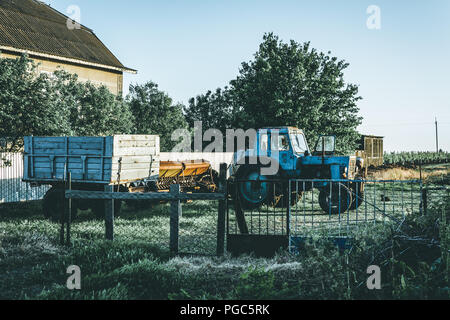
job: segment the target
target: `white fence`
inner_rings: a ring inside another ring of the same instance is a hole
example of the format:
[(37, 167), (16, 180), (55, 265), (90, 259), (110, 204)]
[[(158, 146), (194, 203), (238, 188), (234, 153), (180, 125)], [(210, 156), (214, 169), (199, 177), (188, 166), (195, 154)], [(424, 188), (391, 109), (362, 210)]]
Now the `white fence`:
[(22, 153), (0, 153), (0, 203), (12, 203), (25, 201), (40, 200), (45, 194), (49, 188), (48, 186), (36, 187), (32, 187), (27, 183), (22, 182), (23, 172), (23, 157)]

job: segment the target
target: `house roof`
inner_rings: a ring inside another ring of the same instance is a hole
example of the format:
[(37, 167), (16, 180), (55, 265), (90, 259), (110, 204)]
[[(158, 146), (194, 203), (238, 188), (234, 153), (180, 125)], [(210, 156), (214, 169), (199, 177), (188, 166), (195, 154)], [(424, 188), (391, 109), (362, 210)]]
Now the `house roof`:
[(68, 17), (52, 8), (48, 5), (36, 0), (0, 0), (0, 51), (26, 52), (31, 55), (40, 57), (112, 70), (136, 73), (135, 70), (125, 67), (97, 37), (92, 30), (82, 25), (77, 29), (70, 30), (67, 26)]

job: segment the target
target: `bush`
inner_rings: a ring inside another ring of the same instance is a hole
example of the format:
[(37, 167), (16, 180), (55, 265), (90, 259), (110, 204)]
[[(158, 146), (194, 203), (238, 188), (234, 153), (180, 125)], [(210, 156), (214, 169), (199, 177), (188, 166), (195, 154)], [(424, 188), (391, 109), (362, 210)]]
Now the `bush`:
[(269, 299), (273, 295), (274, 287), (274, 276), (272, 272), (263, 270), (262, 268), (255, 267), (251, 267), (248, 271), (244, 272), (240, 277), (236, 290), (236, 294), (239, 299), (248, 300), (254, 300)]

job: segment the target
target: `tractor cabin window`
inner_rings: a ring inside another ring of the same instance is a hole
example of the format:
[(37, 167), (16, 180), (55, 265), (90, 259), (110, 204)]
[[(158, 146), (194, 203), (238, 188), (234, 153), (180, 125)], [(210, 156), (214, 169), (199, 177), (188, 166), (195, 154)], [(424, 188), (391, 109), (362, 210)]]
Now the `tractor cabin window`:
[(291, 140), (294, 152), (297, 154), (305, 153), (308, 149), (304, 135), (300, 133), (295, 133), (297, 134), (291, 134)]

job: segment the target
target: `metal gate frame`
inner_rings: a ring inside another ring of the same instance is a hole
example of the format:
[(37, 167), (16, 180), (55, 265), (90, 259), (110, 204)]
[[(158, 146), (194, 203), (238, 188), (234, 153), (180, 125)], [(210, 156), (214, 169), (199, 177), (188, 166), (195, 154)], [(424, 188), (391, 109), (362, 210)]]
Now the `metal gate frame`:
[[(303, 214), (298, 214), (298, 203), (288, 208), (289, 214), (289, 252), (294, 253), (298, 252), (302, 242), (309, 238), (308, 232), (319, 229), (324, 230), (323, 226), (325, 223), (329, 237), (340, 249), (350, 249), (352, 239), (349, 234), (353, 228), (370, 223), (394, 223), (397, 227), (401, 225), (405, 219), (406, 215), (413, 214), (423, 214), (423, 185), (421, 180), (337, 180), (325, 179), (321, 180), (307, 179), (292, 179), (289, 183), (289, 204), (293, 194), (298, 190), (299, 182), (304, 190), (306, 184), (311, 184), (312, 194), (312, 207), (310, 212), (314, 212), (314, 185), (328, 184), (331, 192), (334, 184), (338, 184), (339, 199), (341, 195), (341, 185), (352, 190), (349, 186), (353, 184), (357, 186), (351, 196), (355, 198), (356, 207), (352, 210), (339, 211), (336, 216), (328, 212), (328, 221), (314, 221), (314, 214), (310, 214), (311, 221), (306, 220), (308, 210), (305, 210), (306, 195), (301, 201), (303, 205)], [(302, 230), (298, 229), (298, 216), (303, 218)], [(359, 187), (362, 183), (364, 187), (364, 193), (358, 194)], [(293, 183), (298, 188), (292, 192)], [(396, 190), (395, 186), (401, 186), (400, 190)], [(371, 187), (369, 193), (367, 187)]]
[[(227, 248), (231, 253), (238, 254), (252, 252), (258, 255), (268, 255), (269, 250), (273, 253), (280, 247), (288, 249), (293, 253), (298, 252), (300, 243), (309, 237), (311, 232), (325, 226), (328, 231), (326, 235), (337, 245), (343, 249), (348, 248), (350, 243), (348, 235), (354, 226), (365, 225), (372, 223), (393, 223), (399, 226), (404, 220), (406, 215), (413, 214), (422, 214), (423, 210), (422, 191), (422, 182), (418, 180), (399, 181), (395, 180), (326, 180), (304, 179), (292, 179), (288, 181), (287, 200), (280, 208), (266, 206), (252, 210), (241, 210), (239, 203), (234, 203), (234, 213), (230, 209), (231, 205), (227, 205)], [(356, 190), (356, 203), (360, 196), (363, 201), (358, 208), (343, 211), (336, 214), (325, 213), (318, 203), (318, 193), (317, 186), (333, 188), (329, 182), (339, 185), (364, 184), (365, 192), (362, 196)], [(301, 189), (314, 190), (304, 192), (301, 200), (296, 202), (293, 198), (298, 196), (299, 184), (303, 184)], [(237, 184), (251, 181), (234, 181), (234, 188), (229, 189), (237, 193)], [(271, 183), (284, 183), (277, 180)], [(305, 184), (310, 184), (310, 188), (306, 188)], [(294, 205), (285, 206), (295, 201)]]

